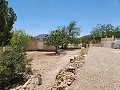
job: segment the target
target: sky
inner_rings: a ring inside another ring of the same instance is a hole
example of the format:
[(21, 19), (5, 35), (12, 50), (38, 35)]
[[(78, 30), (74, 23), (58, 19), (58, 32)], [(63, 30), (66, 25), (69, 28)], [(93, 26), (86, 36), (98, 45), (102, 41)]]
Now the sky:
[(59, 26), (66, 26), (72, 21), (76, 21), (77, 23), (77, 27), (80, 27), (81, 31), (81, 36), (89, 34), (92, 29), (93, 28), (98, 24), (111, 24), (115, 26), (120, 26), (120, 0), (8, 0), (9, 7), (12, 7), (17, 15), (17, 20), (14, 25), (14, 28), (19, 29), (23, 29), (27, 32), (26, 33), (36, 36), (40, 34), (47, 34), (52, 30), (58, 29), (56, 28)]

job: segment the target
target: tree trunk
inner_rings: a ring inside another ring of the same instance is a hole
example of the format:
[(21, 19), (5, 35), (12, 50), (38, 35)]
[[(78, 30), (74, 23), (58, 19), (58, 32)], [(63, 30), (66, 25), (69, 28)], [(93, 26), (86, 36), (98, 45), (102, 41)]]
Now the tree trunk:
[(86, 42), (84, 47), (86, 48), (87, 45)]
[(61, 49), (65, 48), (64, 47), (64, 45), (62, 43)]
[(64, 47), (64, 49), (67, 49), (68, 44), (65, 44)]
[(58, 50), (57, 52), (58, 48), (59, 47), (54, 47), (56, 48), (55, 53), (58, 53)]
[(88, 42), (88, 46), (89, 48), (89, 44)]

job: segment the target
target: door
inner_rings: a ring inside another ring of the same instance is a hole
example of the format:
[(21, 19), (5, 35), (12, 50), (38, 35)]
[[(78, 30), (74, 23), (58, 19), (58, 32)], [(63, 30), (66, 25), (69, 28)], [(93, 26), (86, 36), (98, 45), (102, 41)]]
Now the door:
[(38, 49), (43, 50), (43, 42), (38, 42)]

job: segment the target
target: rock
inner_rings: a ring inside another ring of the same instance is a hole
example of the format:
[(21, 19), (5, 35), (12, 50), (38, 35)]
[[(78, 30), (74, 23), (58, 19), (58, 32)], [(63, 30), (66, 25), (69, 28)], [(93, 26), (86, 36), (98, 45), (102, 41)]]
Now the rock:
[(80, 55), (75, 55), (74, 57), (76, 60), (79, 56)]
[(70, 80), (69, 82), (68, 80), (67, 85), (70, 86), (71, 84)]
[(87, 54), (84, 54), (83, 57), (87, 56)]
[(30, 79), (21, 87), (24, 89), (26, 89), (28, 84), (30, 83), (31, 79)]
[(80, 56), (75, 56), (75, 61), (80, 61)]
[(75, 70), (75, 67), (71, 66), (70, 67), (69, 65), (68, 70)]
[[(17, 86), (15, 90), (21, 90), (19, 89), (23, 86), (20, 85), (18, 88)], [(10, 90), (11, 90), (11, 89), (10, 88)]]
[(71, 57), (70, 60), (71, 63), (75, 62), (74, 61), (74, 57)]
[(74, 73), (75, 73), (75, 67), (71, 66), (69, 66), (67, 70), (68, 71)]
[(57, 86), (56, 90), (65, 90), (65, 87), (61, 85), (59, 86)]
[(40, 74), (37, 74), (37, 84), (40, 85), (42, 84), (42, 79)]

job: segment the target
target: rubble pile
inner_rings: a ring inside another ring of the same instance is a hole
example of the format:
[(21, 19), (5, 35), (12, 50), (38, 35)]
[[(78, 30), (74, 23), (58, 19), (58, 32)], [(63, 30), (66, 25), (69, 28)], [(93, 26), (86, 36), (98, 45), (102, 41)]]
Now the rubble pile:
[(87, 55), (87, 53), (88, 49), (82, 48), (81, 51), (81, 55), (75, 55), (75, 56), (70, 58), (70, 61), (68, 65), (58, 73), (55, 79), (55, 83), (54, 86), (49, 90), (68, 90), (67, 87), (71, 85), (75, 79), (76, 77), (77, 68), (78, 70), (80, 66), (81, 68), (85, 62), (84, 59), (85, 55)]

